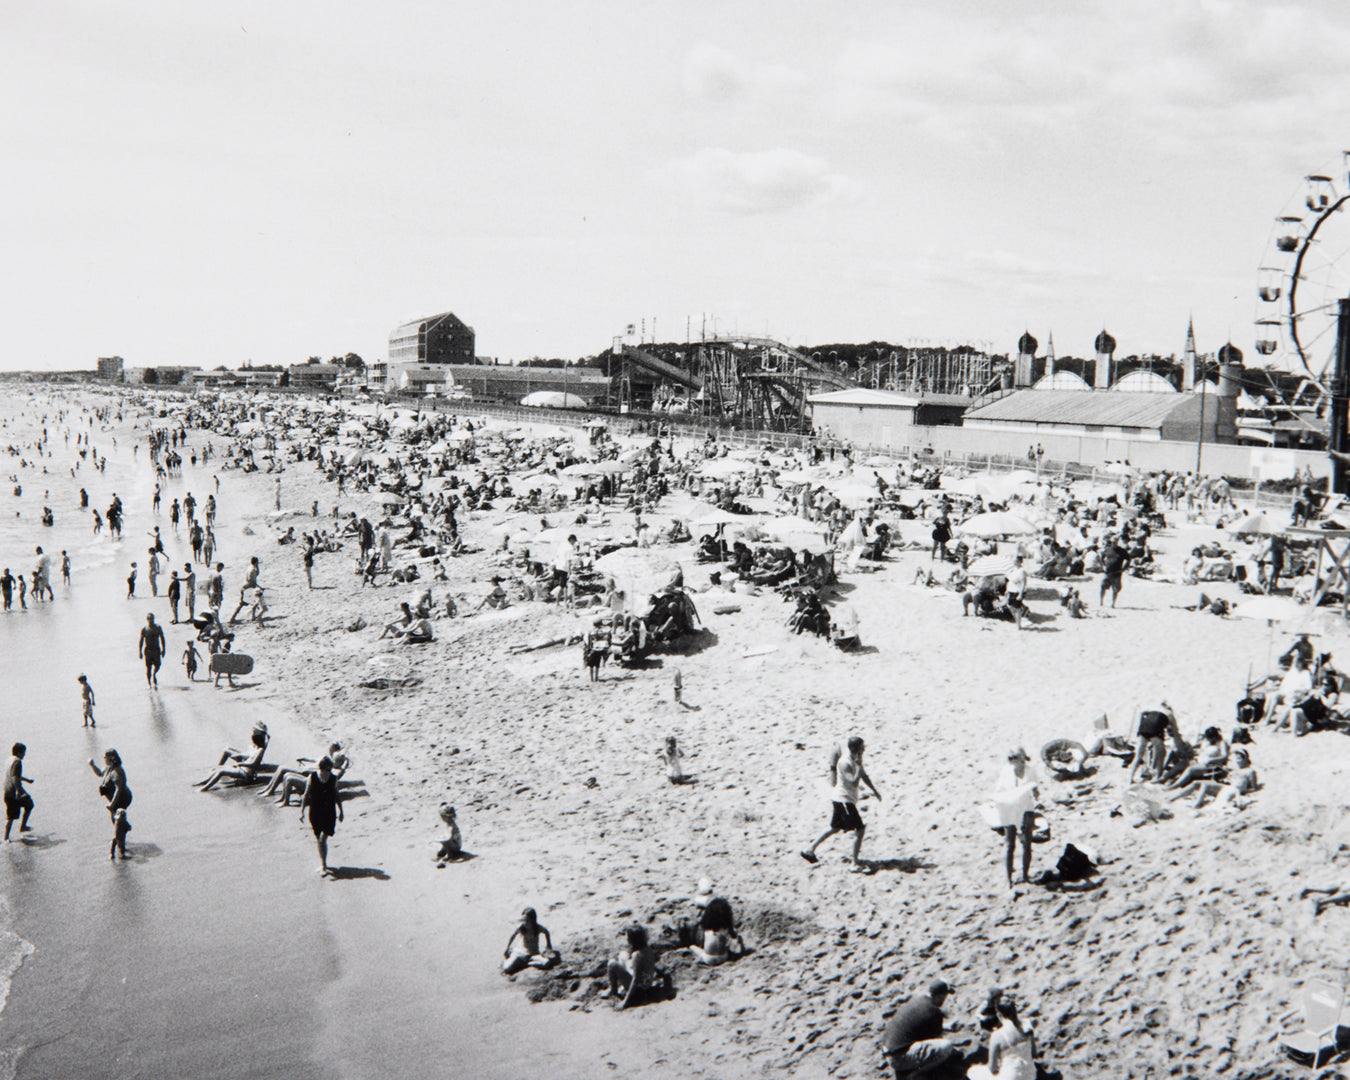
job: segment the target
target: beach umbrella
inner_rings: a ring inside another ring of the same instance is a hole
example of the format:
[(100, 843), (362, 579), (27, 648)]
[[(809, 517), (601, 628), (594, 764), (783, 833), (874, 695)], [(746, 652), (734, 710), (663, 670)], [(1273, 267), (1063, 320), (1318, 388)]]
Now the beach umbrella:
[(754, 463), (738, 458), (727, 457), (710, 459), (701, 463), (699, 470), (702, 476), (717, 479), (723, 479), (753, 471), (755, 467)]
[(616, 588), (624, 592), (627, 608), (645, 611), (648, 596), (678, 583), (682, 577), (679, 565), (666, 554), (652, 549), (624, 548), (605, 555), (594, 563), (594, 569), (612, 579)]
[(993, 554), (984, 556), (973, 561), (967, 569), (968, 575), (973, 578), (995, 575), (1009, 576), (1015, 570), (1015, 561), (1013, 556), (1005, 554)]
[(720, 525), (754, 522), (754, 516), (737, 514), (716, 507), (708, 509), (693, 521), (695, 525), (706, 527), (714, 527)]
[(1306, 613), (1306, 609), (1289, 598), (1274, 596), (1258, 596), (1233, 605), (1232, 614), (1239, 617), (1264, 620), (1269, 623), (1291, 621)]
[(629, 470), (630, 466), (618, 461), (602, 461), (600, 462), (582, 462), (569, 466), (562, 470), (562, 475), (574, 478), (582, 478), (620, 474)]
[(1255, 512), (1247, 515), (1229, 527), (1227, 531), (1233, 536), (1266, 536), (1279, 534), (1284, 532), (1284, 527), (1266, 516), (1264, 512)]
[(977, 515), (956, 526), (955, 533), (988, 538), (1010, 535), (1026, 535), (1036, 531), (1036, 527), (1020, 515), (1011, 511), (997, 511)]
[(1113, 462), (1101, 467), (1098, 472), (1125, 477), (1134, 477), (1139, 475), (1139, 470), (1125, 462)]
[(804, 519), (791, 518), (781, 518), (765, 523), (761, 528), (763, 532), (778, 543), (796, 550), (803, 550), (814, 553), (822, 553), (832, 547), (823, 530)]
[(547, 391), (537, 391), (526, 395), (520, 400), (520, 404), (528, 407), (551, 408), (584, 409), (588, 407), (587, 401), (577, 395), (568, 393)]
[(870, 467), (879, 468), (885, 468), (894, 467), (897, 463), (894, 459), (878, 455), (866, 459), (862, 464)]

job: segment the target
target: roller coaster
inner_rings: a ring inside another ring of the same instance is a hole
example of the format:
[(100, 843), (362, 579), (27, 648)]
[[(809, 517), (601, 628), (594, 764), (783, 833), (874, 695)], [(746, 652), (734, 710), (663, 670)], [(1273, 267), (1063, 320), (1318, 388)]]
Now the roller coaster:
[(609, 370), (622, 409), (668, 411), (724, 420), (736, 426), (761, 430), (802, 431), (810, 430), (809, 396), (823, 392), (860, 388), (882, 388), (918, 392), (977, 394), (990, 379), (991, 358), (973, 350), (921, 350), (898, 347), (877, 350), (876, 358), (853, 364), (841, 361), (835, 353), (807, 353), (770, 338), (740, 337), (705, 340), (687, 344), (670, 343), (635, 346), (616, 338), (608, 355)]

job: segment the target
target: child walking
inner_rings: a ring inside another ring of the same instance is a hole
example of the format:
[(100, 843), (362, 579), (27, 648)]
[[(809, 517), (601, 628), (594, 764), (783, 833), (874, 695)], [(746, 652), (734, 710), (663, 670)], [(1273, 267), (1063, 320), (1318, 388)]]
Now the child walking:
[(94, 692), (85, 674), (81, 674), (77, 679), (82, 688), (83, 719), (85, 727), (96, 727), (93, 711), (95, 700)]

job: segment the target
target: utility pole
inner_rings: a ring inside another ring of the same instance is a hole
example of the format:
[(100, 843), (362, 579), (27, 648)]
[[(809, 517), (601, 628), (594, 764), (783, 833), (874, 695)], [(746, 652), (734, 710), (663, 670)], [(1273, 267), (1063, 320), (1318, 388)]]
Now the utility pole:
[(1337, 494), (1350, 493), (1347, 483), (1347, 424), (1350, 419), (1350, 342), (1350, 299), (1343, 298), (1338, 301), (1338, 318), (1334, 376), (1332, 381), (1328, 444), (1332, 459), (1332, 475), (1331, 492)]

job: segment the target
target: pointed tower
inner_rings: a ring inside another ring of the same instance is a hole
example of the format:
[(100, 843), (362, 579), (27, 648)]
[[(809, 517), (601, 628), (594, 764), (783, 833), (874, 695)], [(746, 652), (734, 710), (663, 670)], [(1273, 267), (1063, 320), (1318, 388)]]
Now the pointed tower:
[(1056, 359), (1053, 341), (1053, 334), (1051, 331), (1048, 336), (1045, 377), (1053, 377), (1056, 369)]
[(1018, 342), (1018, 353), (1015, 366), (1015, 387), (1022, 388), (1031, 386), (1033, 381), (1033, 374), (1034, 358), (1039, 343), (1027, 330), (1020, 338)]
[(1194, 336), (1193, 317), (1188, 320), (1188, 326), (1182, 362), (1182, 375), (1183, 379), (1182, 388), (1183, 392), (1192, 392), (1195, 387), (1195, 376), (1198, 360)]
[(1111, 384), (1113, 356), (1117, 344), (1115, 340), (1104, 328), (1096, 338), (1094, 344), (1096, 360), (1093, 385), (1094, 389), (1104, 390), (1109, 388)]

